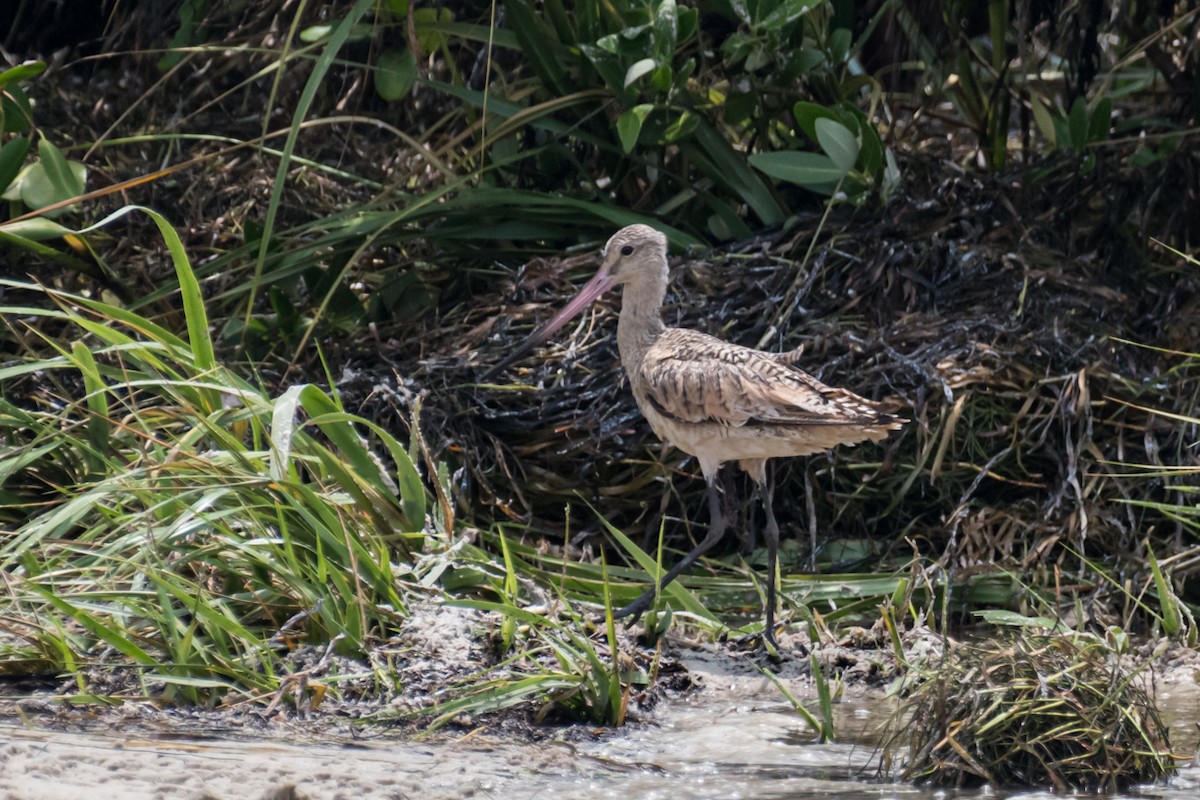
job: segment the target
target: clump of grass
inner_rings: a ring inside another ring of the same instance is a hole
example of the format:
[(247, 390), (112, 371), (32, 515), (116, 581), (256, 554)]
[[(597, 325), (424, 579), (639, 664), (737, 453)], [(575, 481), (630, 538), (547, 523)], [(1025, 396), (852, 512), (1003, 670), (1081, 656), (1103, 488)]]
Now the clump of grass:
[(904, 779), (944, 786), (969, 786), (978, 784), (1051, 786), (1057, 791), (1120, 791), (1134, 784), (1163, 780), (1176, 770), (1168, 741), (1168, 732), (1140, 675), (1143, 667), (1130, 667), (1113, 646), (1102, 638), (1080, 634), (1057, 635), (1018, 629), (999, 638), (953, 648), (937, 672), (904, 700), (895, 719), (909, 721), (889, 741), (885, 763), (893, 763), (893, 750), (906, 744), (910, 750), (909, 761), (901, 773)]
[[(0, 280), (0, 287), (44, 297), (58, 308), (0, 307), (0, 314), (24, 349), (23, 356), (0, 367), (0, 515), (8, 529), (0, 538), (0, 564), (5, 590), (0, 600), (0, 661), (9, 675), (32, 671), (74, 673), (81, 699), (103, 692), (107, 674), (134, 668), (137, 677), (114, 691), (175, 702), (213, 702), (232, 689), (262, 696), (278, 687), (281, 653), (303, 635), (353, 653), (407, 612), (402, 580), (411, 577), (413, 550), (424, 538), (426, 496), (421, 480), (403, 445), (381, 428), (344, 411), (336, 397), (312, 385), (292, 386), (276, 396), (233, 373), (216, 359), (200, 289), (178, 237), (161, 215), (147, 211), (162, 232), (180, 279), (186, 338), (121, 307), (28, 284)], [(395, 472), (383, 467), (370, 442), (388, 454)]]

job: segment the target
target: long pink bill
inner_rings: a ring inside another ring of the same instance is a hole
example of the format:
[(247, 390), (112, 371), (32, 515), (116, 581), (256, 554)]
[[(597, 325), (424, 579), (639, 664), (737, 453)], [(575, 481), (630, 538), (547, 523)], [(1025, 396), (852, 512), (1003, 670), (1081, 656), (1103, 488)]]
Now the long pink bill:
[(564, 308), (531, 334), (503, 359), (489, 369), (481, 376), (480, 381), (485, 382), (548, 339), (569, 321), (580, 313), (613, 285), (612, 277), (607, 269), (602, 268)]

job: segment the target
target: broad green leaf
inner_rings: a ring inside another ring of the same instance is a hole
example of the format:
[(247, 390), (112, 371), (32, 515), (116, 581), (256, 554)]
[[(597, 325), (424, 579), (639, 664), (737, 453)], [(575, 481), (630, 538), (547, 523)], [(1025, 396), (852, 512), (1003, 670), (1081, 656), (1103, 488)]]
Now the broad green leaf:
[(769, 51), (766, 47), (760, 44), (753, 47), (746, 58), (744, 66), (746, 71), (750, 72), (754, 72), (771, 63), (773, 51)]
[(670, 65), (663, 65), (655, 69), (651, 76), (651, 85), (655, 91), (662, 93), (666, 93), (671, 87), (673, 79), (673, 71)]
[(374, 86), (380, 97), (387, 101), (392, 102), (405, 97), (411, 90), (417, 78), (417, 63), (415, 54), (409, 49), (398, 50), (389, 50), (381, 54), (377, 62), (374, 77)]
[(780, 5), (763, 19), (759, 25), (759, 30), (778, 30), (792, 23), (808, 12), (823, 0), (784, 0)]
[(686, 42), (695, 35), (698, 29), (698, 19), (699, 15), (697, 9), (685, 7), (677, 10), (677, 42), (680, 43)]
[[(4, 193), (5, 199), (13, 199), (15, 194), (30, 210), (36, 210), (77, 196), (82, 193), (86, 175), (86, 168), (79, 162), (68, 162), (64, 159), (52, 164), (44, 158), (25, 167)], [(61, 153), (55, 149), (61, 160)]]
[(620, 39), (619, 35), (614, 33), (606, 35), (597, 40), (594, 46), (613, 55), (620, 55)]
[(6, 190), (20, 172), (30, 145), (29, 139), (24, 137), (17, 137), (0, 146), (0, 192)]
[(300, 40), (306, 43), (313, 43), (324, 40), (330, 36), (334, 27), (332, 24), (321, 24), (308, 27), (300, 31), (299, 36)]
[(805, 75), (821, 66), (825, 61), (826, 57), (824, 52), (818, 49), (810, 47), (806, 47), (793, 54), (792, 61), (798, 74)]
[(623, 150), (626, 154), (631, 153), (635, 146), (643, 124), (647, 116), (654, 109), (652, 104), (640, 104), (622, 113), (618, 118), (616, 125)]
[(856, 137), (849, 129), (839, 122), (829, 119), (821, 118), (814, 121), (818, 141), (821, 147), (839, 169), (846, 173), (853, 169), (857, 160), (859, 152), (859, 145)]
[(621, 96), (626, 86), (624, 80), (626, 72), (622, 68), (618, 57), (597, 46), (584, 44), (580, 45), (580, 49), (589, 60), (601, 77), (605, 84), (614, 94)]
[(852, 39), (852, 34), (850, 30), (845, 28), (839, 28), (832, 31), (828, 39), (827, 44), (831, 59), (834, 64), (843, 64), (847, 59)]
[(1070, 136), (1070, 132), (1067, 120), (1064, 115), (1055, 115), (1052, 120), (1055, 131), (1055, 135), (1054, 140), (1060, 149), (1070, 149), (1071, 145)]
[(33, 113), (31, 104), (22, 87), (13, 84), (0, 94), (0, 133), (24, 133), (30, 129)]
[(61, 199), (66, 199), (84, 193), (86, 169), (80, 162), (68, 162), (61, 150), (48, 139), (43, 138), (38, 141), (39, 158), (45, 166), (46, 171), (56, 190), (62, 194)]
[(884, 147), (881, 139), (874, 125), (864, 119), (860, 124), (859, 137), (861, 148), (859, 159), (862, 171), (873, 178), (877, 178), (884, 165)]
[(653, 51), (660, 62), (669, 63), (674, 55), (678, 29), (678, 12), (676, 0), (661, 0), (655, 12), (653, 26), (654, 34)]
[(785, 151), (753, 154), (748, 159), (752, 166), (771, 177), (808, 187), (832, 183), (842, 178), (846, 173), (826, 155), (806, 152)]
[(1111, 125), (1112, 107), (1112, 102), (1110, 98), (1104, 97), (1097, 102), (1095, 107), (1091, 112), (1088, 125), (1088, 143), (1106, 141), (1109, 137), (1109, 130)]
[(663, 135), (663, 140), (668, 143), (675, 142), (688, 136), (697, 129), (700, 123), (700, 118), (695, 114), (689, 111), (683, 111), (677, 119), (666, 128)]
[(1057, 146), (1057, 130), (1050, 112), (1040, 98), (1034, 97), (1030, 103), (1035, 123), (1047, 141), (1053, 146)]
[(815, 143), (819, 143), (816, 131), (816, 120), (821, 118), (837, 121), (837, 115), (827, 108), (816, 103), (805, 101), (799, 101), (793, 107), (793, 115), (799, 128)]
[(0, 72), (0, 90), (12, 84), (31, 79), (43, 73), (47, 66), (45, 62), (39, 61), (28, 61), (22, 64)]
[(623, 86), (627, 87), (633, 83), (639, 78), (653, 70), (656, 65), (654, 60), (650, 58), (645, 58), (636, 62), (629, 67), (625, 74)]
[(52, 220), (42, 217), (37, 217), (0, 225), (0, 233), (12, 235), (32, 241), (43, 241), (58, 238), (74, 232), (72, 230)]

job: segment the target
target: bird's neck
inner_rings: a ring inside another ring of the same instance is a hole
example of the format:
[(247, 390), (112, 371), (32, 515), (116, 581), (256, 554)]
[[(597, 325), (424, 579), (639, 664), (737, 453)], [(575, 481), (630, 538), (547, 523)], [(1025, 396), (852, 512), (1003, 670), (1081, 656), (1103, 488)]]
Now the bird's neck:
[(630, 284), (624, 287), (617, 334), (618, 346), (622, 361), (627, 370), (633, 370), (640, 364), (648, 350), (665, 329), (661, 316), (661, 309), (666, 289), (666, 274), (659, 279), (656, 275), (650, 285)]

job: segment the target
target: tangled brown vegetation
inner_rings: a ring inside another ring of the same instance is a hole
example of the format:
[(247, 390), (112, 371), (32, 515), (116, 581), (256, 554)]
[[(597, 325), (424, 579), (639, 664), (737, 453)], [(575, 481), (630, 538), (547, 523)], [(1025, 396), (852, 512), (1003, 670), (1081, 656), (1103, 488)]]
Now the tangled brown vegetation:
[[(1052, 586), (1059, 571), (1074, 571), (1082, 561), (1176, 546), (1181, 524), (1145, 505), (1181, 501), (1180, 487), (1129, 466), (1197, 465), (1193, 428), (1154, 410), (1188, 412), (1198, 387), (1195, 363), (1179, 351), (1196, 350), (1197, 275), (1173, 270), (1127, 227), (1061, 221), (1054, 199), (1067, 186), (965, 176), (943, 160), (910, 155), (908, 194), (881, 218), (842, 213), (822, 233), (816, 217), (799, 218), (790, 229), (723, 251), (679, 258), (665, 312), (669, 324), (698, 328), (747, 344), (783, 350), (804, 346), (802, 365), (821, 379), (872, 398), (896, 400), (915, 421), (882, 446), (859, 448), (778, 466), (776, 503), (785, 534), (822, 546), (833, 538), (868, 539), (875, 564), (907, 557), (912, 539), (926, 555), (967, 571), (1003, 563)], [(688, 520), (701, 505), (699, 468), (662, 449), (639, 418), (619, 371), (611, 315), (603, 312), (517, 371), (520, 386), (476, 385), (476, 376), (562, 301), (593, 267), (590, 254), (532, 260), (483, 294), (412, 327), (396, 329), (385, 352), (412, 393), (423, 393), (427, 436), (459, 471), (456, 483), (468, 508), (582, 542), (598, 529), (591, 507), (617, 525), (656, 531), (659, 513)], [(409, 415), (406, 401), (377, 392), (368, 404), (393, 405), (402, 420)], [(567, 504), (581, 532), (560, 530)], [(841, 570), (854, 568), (809, 552), (807, 558)], [(814, 235), (820, 242), (806, 264), (799, 258)]]

